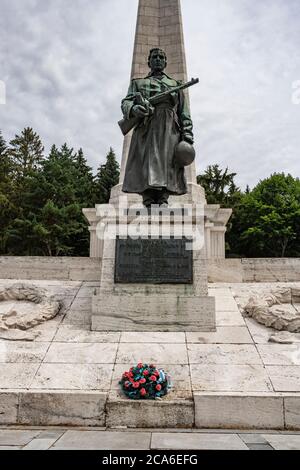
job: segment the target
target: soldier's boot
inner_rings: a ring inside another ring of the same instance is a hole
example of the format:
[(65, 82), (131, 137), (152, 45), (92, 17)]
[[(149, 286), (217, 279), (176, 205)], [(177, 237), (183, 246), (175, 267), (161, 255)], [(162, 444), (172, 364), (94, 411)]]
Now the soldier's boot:
[(162, 207), (168, 207), (169, 192), (165, 189), (163, 189), (160, 193), (158, 198), (157, 203)]
[(151, 205), (154, 204), (156, 204), (156, 202), (153, 190), (150, 189), (146, 189), (142, 194), (143, 200), (143, 204), (146, 208), (151, 209)]

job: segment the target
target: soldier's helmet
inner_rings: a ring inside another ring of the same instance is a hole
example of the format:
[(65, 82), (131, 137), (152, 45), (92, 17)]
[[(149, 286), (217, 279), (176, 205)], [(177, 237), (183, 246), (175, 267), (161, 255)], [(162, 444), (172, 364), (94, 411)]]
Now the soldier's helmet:
[(180, 167), (182, 167), (190, 165), (194, 161), (195, 157), (195, 151), (194, 146), (183, 140), (183, 141), (176, 145), (174, 159), (175, 157), (175, 163)]

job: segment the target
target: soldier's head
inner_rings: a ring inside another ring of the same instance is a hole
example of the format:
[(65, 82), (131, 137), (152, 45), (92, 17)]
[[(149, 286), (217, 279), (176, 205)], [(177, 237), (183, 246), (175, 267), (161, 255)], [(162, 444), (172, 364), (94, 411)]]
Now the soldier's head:
[(148, 65), (151, 70), (152, 71), (161, 72), (166, 68), (167, 64), (167, 58), (166, 54), (162, 49), (158, 48), (154, 48), (150, 50), (150, 51), (148, 59)]

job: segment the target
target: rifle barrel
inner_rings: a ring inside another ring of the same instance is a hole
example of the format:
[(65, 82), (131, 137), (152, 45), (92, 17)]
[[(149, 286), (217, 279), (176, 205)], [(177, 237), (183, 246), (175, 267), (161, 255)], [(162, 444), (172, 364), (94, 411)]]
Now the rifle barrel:
[(178, 86), (171, 89), (169, 89), (161, 93), (150, 98), (149, 97), (149, 102), (152, 103), (153, 103), (161, 98), (166, 96), (172, 93), (185, 89), (198, 83), (199, 83), (199, 79), (197, 78), (198, 79), (193, 79), (190, 81)]

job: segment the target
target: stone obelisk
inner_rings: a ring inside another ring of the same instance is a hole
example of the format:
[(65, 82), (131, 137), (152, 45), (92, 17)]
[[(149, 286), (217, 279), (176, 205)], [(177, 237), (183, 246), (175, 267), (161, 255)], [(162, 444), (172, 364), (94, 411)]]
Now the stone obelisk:
[[(167, 74), (178, 80), (187, 81), (187, 73), (183, 29), (180, 0), (139, 0), (135, 38), (132, 64), (131, 71), (131, 78), (144, 78), (149, 72), (149, 68), (147, 64), (148, 55), (151, 48), (158, 47), (162, 48), (166, 53), (168, 58)], [(120, 184), (112, 190), (112, 202), (117, 200), (121, 192), (121, 188), (124, 176), (127, 158), (132, 134), (131, 133), (124, 138), (121, 167)], [(186, 176), (190, 194), (192, 190), (192, 185), (196, 185), (196, 177), (195, 162), (186, 168)], [(199, 186), (193, 189), (196, 189), (200, 198), (204, 199), (204, 193)], [(142, 198), (137, 195), (133, 195), (128, 199), (135, 201)], [(192, 202), (191, 197), (188, 202)], [(188, 90), (186, 94), (188, 99)]]

